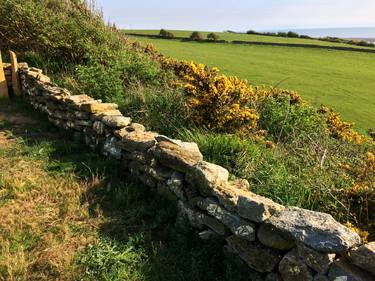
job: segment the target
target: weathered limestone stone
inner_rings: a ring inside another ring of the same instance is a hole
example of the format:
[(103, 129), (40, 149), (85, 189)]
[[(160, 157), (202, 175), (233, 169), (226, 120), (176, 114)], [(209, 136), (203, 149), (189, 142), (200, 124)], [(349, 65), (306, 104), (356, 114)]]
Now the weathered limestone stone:
[(202, 200), (198, 201), (197, 205), (202, 209), (206, 211), (210, 215), (212, 216), (221, 222), (231, 230), (233, 234), (242, 238), (249, 241), (255, 241), (255, 225), (248, 222), (243, 221), (237, 216), (221, 207), (213, 199), (207, 198)]
[(115, 158), (116, 159), (121, 159), (121, 148), (119, 148), (119, 145), (117, 140), (113, 137), (105, 142), (103, 148), (104, 153), (109, 155)]
[(329, 272), (328, 276), (330, 281), (373, 281), (375, 280), (374, 276), (353, 265), (349, 263), (343, 259), (337, 259), (332, 265), (329, 271)]
[(131, 122), (131, 118), (122, 116), (105, 116), (102, 118), (102, 122), (106, 125), (113, 128), (122, 128), (128, 126)]
[(93, 120), (101, 120), (103, 117), (108, 116), (122, 116), (122, 114), (119, 110), (115, 109), (110, 109), (112, 110), (108, 110), (94, 113), (92, 116), (91, 116)]
[(88, 120), (90, 116), (91, 115), (87, 112), (81, 111), (74, 111), (73, 113), (75, 117), (75, 118), (83, 120)]
[(122, 152), (122, 157), (127, 160), (137, 161), (138, 162), (142, 164), (146, 164), (146, 154), (144, 152), (134, 151), (130, 153), (125, 151)]
[(118, 105), (113, 103), (85, 103), (81, 105), (82, 110), (92, 113), (96, 113), (110, 110), (114, 110), (118, 108)]
[(360, 237), (355, 233), (346, 227), (335, 221), (331, 215), (323, 213), (311, 211), (294, 207), (292, 207), (276, 214), (270, 218), (268, 222), (276, 228), (283, 232), (292, 236), (296, 240), (306, 245), (311, 248), (321, 252), (332, 253), (341, 253), (346, 251), (351, 248), (360, 244)]
[(128, 163), (128, 167), (132, 175), (138, 176), (139, 175), (143, 172), (145, 172), (146, 168), (143, 164), (138, 162), (139, 161), (132, 161)]
[(198, 146), (194, 143), (190, 143), (182, 142), (179, 144), (172, 143), (168, 141), (162, 141), (158, 142), (153, 151), (155, 157), (164, 165), (177, 171), (182, 172), (186, 172), (188, 168), (192, 167), (194, 165), (199, 161), (203, 160), (203, 157), (199, 150)]
[[(375, 242), (371, 242), (371, 243), (366, 244), (354, 249), (350, 252), (349, 257), (350, 262), (363, 269), (375, 275)], [(375, 276), (374, 279), (375, 281)]]
[(186, 216), (193, 227), (200, 229), (204, 229), (205, 226), (207, 226), (216, 233), (222, 236), (226, 233), (224, 225), (215, 219), (211, 218), (204, 214), (196, 211), (189, 208), (187, 204), (183, 203), (182, 201), (178, 201), (178, 208), (182, 215)]
[(150, 175), (146, 174), (141, 174), (139, 175), (138, 176), (139, 180), (144, 184), (149, 187), (151, 188), (155, 188), (157, 186), (156, 182)]
[(258, 223), (263, 222), (269, 218), (275, 213), (284, 209), (284, 207), (276, 203), (269, 199), (255, 194), (250, 192), (245, 192), (238, 196), (237, 206), (238, 212), (242, 217)]
[(93, 102), (94, 100), (93, 98), (87, 95), (83, 94), (84, 95), (76, 95), (70, 96), (64, 99), (64, 103), (65, 101), (67, 104), (71, 104), (76, 106), (80, 106), (81, 104), (89, 102)]
[(187, 171), (186, 176), (186, 180), (197, 187), (203, 194), (208, 195), (212, 194), (212, 190), (214, 189), (216, 185), (224, 184), (228, 181), (229, 173), (226, 169), (220, 166), (207, 162), (203, 161), (199, 161), (192, 167)]
[(313, 281), (329, 281), (328, 277), (324, 275), (320, 274), (316, 274), (318, 275), (315, 275)]
[(279, 265), (279, 271), (284, 281), (312, 281), (313, 277), (312, 272), (304, 262), (299, 258), (296, 250), (294, 249), (284, 256)]
[(150, 175), (157, 180), (162, 181), (164, 181), (172, 175), (172, 171), (170, 169), (160, 165), (152, 165), (152, 166), (147, 168), (146, 172)]
[(74, 127), (82, 126), (86, 126), (90, 127), (92, 126), (92, 122), (91, 121), (81, 120), (75, 120), (74, 123)]
[(163, 196), (165, 198), (171, 201), (177, 201), (178, 199), (174, 193), (170, 190), (164, 182), (158, 182), (157, 187), (157, 192)]
[(281, 258), (278, 251), (272, 249), (264, 246), (259, 243), (255, 242), (250, 242), (234, 235), (227, 238), (226, 240), (228, 244), (233, 251), (240, 256), (240, 258), (246, 262), (249, 267), (254, 269), (259, 272), (272, 272), (279, 262)]
[(167, 180), (166, 184), (169, 189), (180, 199), (183, 201), (186, 201), (186, 198), (183, 187), (184, 180), (184, 176), (180, 173), (175, 171), (175, 172), (172, 173), (171, 177)]
[(222, 223), (215, 219), (204, 214), (200, 214), (199, 216), (201, 216), (202, 220), (202, 222), (216, 233), (221, 236), (224, 236), (226, 233), (226, 229), (224, 225)]
[(124, 138), (129, 132), (124, 128), (120, 128), (122, 129), (116, 130), (114, 131), (113, 134), (120, 139)]
[(319, 273), (324, 274), (326, 273), (333, 262), (335, 260), (336, 254), (321, 253), (314, 250), (301, 243), (297, 243), (297, 249), (299, 257), (311, 268), (315, 270), (315, 271)]
[(93, 128), (95, 132), (99, 135), (105, 134), (104, 133), (104, 131), (105, 127), (103, 123), (99, 121), (95, 121), (93, 125)]
[(136, 150), (143, 152), (147, 151), (150, 148), (154, 146), (156, 142), (155, 137), (156, 134), (151, 132), (144, 132), (134, 131), (129, 133), (122, 138), (123, 149), (127, 151), (132, 152)]
[(142, 132), (146, 131), (145, 130), (145, 127), (141, 124), (137, 123), (132, 123), (124, 129), (129, 132), (137, 131)]
[(205, 230), (203, 231), (198, 233), (199, 238), (203, 240), (209, 240), (216, 239), (218, 236), (214, 231), (210, 230)]
[(232, 181), (228, 181), (225, 185), (217, 185), (212, 191), (212, 195), (217, 198), (220, 203), (221, 204), (228, 210), (235, 212), (237, 211), (237, 205), (238, 197), (240, 194), (244, 194), (248, 193), (243, 190), (238, 188), (234, 185)]
[(269, 247), (281, 250), (287, 250), (292, 249), (295, 245), (295, 243), (291, 236), (289, 237), (271, 225), (266, 223), (263, 223), (259, 228), (257, 234), (259, 241), (263, 244)]
[(271, 273), (267, 274), (267, 275), (265, 279), (265, 281), (283, 281), (280, 275), (276, 273)]
[(323, 274), (325, 274), (328, 270), (333, 261), (334, 261), (336, 254), (322, 253), (316, 251), (308, 247), (301, 243), (297, 243), (297, 249), (299, 257), (311, 268), (315, 270), (317, 272)]

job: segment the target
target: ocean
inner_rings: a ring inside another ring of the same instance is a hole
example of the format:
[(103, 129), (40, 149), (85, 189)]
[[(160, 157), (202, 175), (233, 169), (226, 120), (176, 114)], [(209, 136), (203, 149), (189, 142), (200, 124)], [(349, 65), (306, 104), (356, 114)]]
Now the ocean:
[(303, 35), (307, 35), (313, 37), (326, 37), (326, 36), (343, 38), (358, 39), (366, 39), (370, 41), (375, 40), (375, 27), (357, 27), (353, 28), (327, 28), (305, 29), (299, 29), (277, 30), (280, 31), (293, 31)]

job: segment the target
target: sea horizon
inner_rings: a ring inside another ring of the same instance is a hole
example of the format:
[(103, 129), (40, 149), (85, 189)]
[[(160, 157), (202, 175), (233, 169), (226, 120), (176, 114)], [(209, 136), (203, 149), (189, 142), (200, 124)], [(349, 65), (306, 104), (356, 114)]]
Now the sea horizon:
[(287, 29), (269, 30), (265, 30), (273, 32), (284, 31), (292, 31), (302, 35), (307, 35), (313, 37), (334, 37), (345, 38), (356, 39), (354, 38), (363, 39), (375, 39), (375, 27), (342, 27), (340, 28), (293, 28)]

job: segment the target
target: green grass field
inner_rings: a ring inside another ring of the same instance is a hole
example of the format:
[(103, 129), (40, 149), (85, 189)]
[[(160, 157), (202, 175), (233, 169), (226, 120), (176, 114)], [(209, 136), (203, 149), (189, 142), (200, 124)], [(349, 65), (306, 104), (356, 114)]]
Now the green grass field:
[[(314, 39), (292, 38), (288, 38), (273, 36), (268, 36), (249, 34), (238, 34), (226, 32), (215, 32), (219, 37), (219, 39), (230, 41), (237, 41), (260, 42), (274, 43), (295, 44), (302, 44), (324, 46), (328, 46), (345, 47), (365, 49), (375, 49), (375, 48), (360, 46), (352, 45), (343, 43), (339, 43), (323, 41), (318, 40)], [(158, 35), (160, 30), (125, 30), (126, 33), (131, 33), (151, 35)], [(185, 37), (187, 38), (191, 35), (192, 31), (170, 30), (177, 37)], [(200, 32), (205, 38), (210, 32), (204, 31), (206, 32)]]
[(247, 80), (254, 85), (265, 84), (298, 91), (304, 99), (317, 106), (323, 104), (331, 107), (342, 114), (344, 120), (355, 122), (359, 131), (364, 132), (369, 128), (374, 128), (375, 112), (375, 54), (344, 51), (290, 47), (219, 44), (188, 42), (182, 42), (173, 40), (142, 38), (144, 37), (131, 37), (134, 39), (146, 43), (151, 43), (164, 54), (182, 60), (190, 60), (212, 66), (218, 66), (224, 74), (234, 75)]

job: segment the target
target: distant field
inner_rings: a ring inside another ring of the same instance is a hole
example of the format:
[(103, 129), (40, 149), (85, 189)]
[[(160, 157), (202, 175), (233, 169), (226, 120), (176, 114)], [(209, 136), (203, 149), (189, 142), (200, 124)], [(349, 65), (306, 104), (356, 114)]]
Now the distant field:
[[(224, 32), (214, 32), (219, 35), (220, 39), (228, 41), (237, 41), (260, 42), (273, 43), (296, 44), (302, 44), (324, 46), (328, 46), (345, 47), (365, 49), (375, 49), (375, 48), (358, 46), (354, 45), (347, 44), (322, 41), (314, 39), (290, 38), (279, 37), (275, 36), (268, 36), (248, 34), (239, 34)], [(127, 33), (133, 33), (151, 35), (158, 35), (160, 30), (123, 30)], [(177, 37), (185, 37), (187, 38), (191, 35), (192, 31), (186, 31), (170, 30)], [(200, 32), (205, 38), (209, 32)]]
[[(217, 44), (190, 42), (183, 42), (171, 40), (136, 37), (138, 41), (152, 43), (165, 55), (184, 60), (190, 60), (212, 66), (218, 66), (224, 74), (234, 75), (246, 79), (251, 83), (257, 85), (261, 84), (272, 85), (297, 91), (307, 100), (317, 106), (324, 104), (331, 107), (340, 112), (345, 120), (355, 122), (359, 131), (364, 132), (369, 128), (375, 128), (375, 54), (319, 49), (281, 47), (277, 46), (236, 45), (228, 44)], [(294, 39), (276, 38), (282, 40), (302, 40)]]
[(137, 41), (153, 43), (163, 54), (179, 59), (191, 60), (220, 68), (226, 74), (235, 75), (247, 80), (254, 85), (264, 84), (271, 85), (298, 91), (304, 98), (317, 106), (324, 104), (329, 106), (340, 112), (344, 119), (356, 123), (359, 130), (363, 132), (369, 128), (375, 128), (375, 54), (361, 53), (346, 51), (268, 46), (238, 45), (200, 43), (192, 42), (183, 42), (171, 40), (142, 38), (138, 36)]

